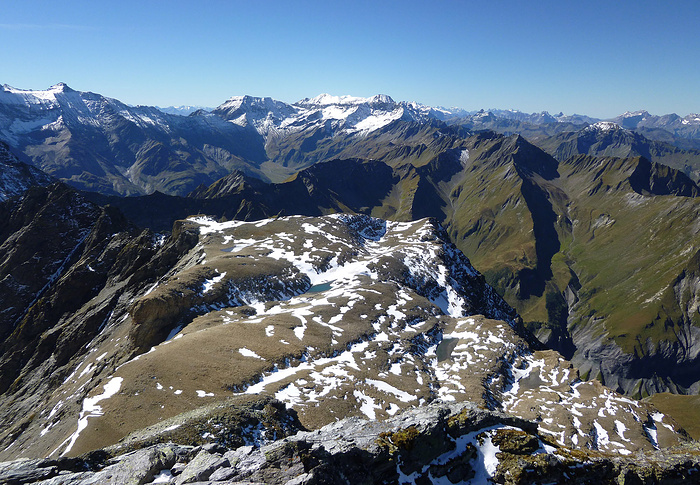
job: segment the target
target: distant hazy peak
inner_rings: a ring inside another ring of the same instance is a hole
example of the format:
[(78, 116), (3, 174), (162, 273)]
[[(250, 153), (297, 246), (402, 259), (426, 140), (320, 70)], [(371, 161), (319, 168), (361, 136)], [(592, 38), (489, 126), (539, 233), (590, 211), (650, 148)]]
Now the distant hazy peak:
[(305, 106), (312, 106), (343, 105), (377, 104), (395, 104), (395, 102), (390, 96), (382, 94), (378, 94), (369, 98), (357, 97), (347, 95), (341, 96), (336, 96), (324, 93), (312, 98), (306, 98), (294, 104)]
[(608, 121), (602, 121), (590, 125), (585, 128), (584, 127), (584, 131), (595, 131), (604, 132), (618, 130), (623, 130), (625, 129), (616, 123)]
[(651, 116), (649, 112), (645, 110), (640, 110), (632, 112), (628, 111), (621, 115), (622, 118), (637, 117), (642, 117), (642, 119), (646, 118), (650, 116)]

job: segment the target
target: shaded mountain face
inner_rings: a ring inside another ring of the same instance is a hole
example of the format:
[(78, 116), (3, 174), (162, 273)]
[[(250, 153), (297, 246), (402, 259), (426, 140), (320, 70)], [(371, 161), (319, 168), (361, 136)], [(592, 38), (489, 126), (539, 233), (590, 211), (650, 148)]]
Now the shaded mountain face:
[[(186, 233), (175, 234), (167, 244), (151, 232), (138, 230), (113, 208), (103, 208), (88, 202), (72, 189), (58, 182), (47, 187), (32, 187), (22, 196), (0, 203), (1, 222), (0, 241), (3, 256), (0, 262), (0, 304), (3, 311), (0, 315), (0, 387), (2, 420), (7, 424), (0, 433), (1, 440), (8, 440), (21, 433), (35, 419), (37, 410), (69, 373), (66, 366), (78, 356), (89, 353), (88, 344), (116, 317), (123, 314), (134, 293), (167, 271), (181, 252), (189, 250), (191, 241)], [(127, 354), (134, 350), (127, 345), (118, 350)]]
[(575, 132), (562, 133), (552, 137), (535, 139), (534, 143), (562, 162), (575, 155), (610, 156), (625, 158), (642, 156), (649, 160), (669, 166), (681, 171), (695, 180), (700, 179), (700, 150), (682, 150), (670, 144), (651, 140), (639, 133), (622, 127), (612, 122), (600, 122)]
[(19, 161), (11, 151), (8, 145), (0, 140), (0, 202), (9, 198), (20, 195), (30, 187), (50, 184), (53, 180), (50, 176), (31, 166)]
[[(459, 432), (455, 437), (473, 431), (489, 433), (485, 423), (515, 425), (534, 437), (548, 435), (548, 447), (583, 447), (622, 456), (682, 444), (687, 438), (677, 425), (650, 405), (618, 395), (596, 381), (582, 382), (576, 369), (553, 350), (536, 350), (515, 313), (486, 282), (433, 219), (397, 223), (360, 215), (334, 215), (317, 218), (297, 217), (219, 223), (201, 216), (178, 222), (171, 240), (152, 250), (139, 271), (120, 264), (111, 265), (116, 302), (99, 322), (54, 326), (41, 333), (42, 340), (74, 328), (84, 328), (84, 339), (68, 353), (65, 345), (28, 347), (49, 349), (37, 366), (25, 366), (19, 379), (3, 391), (0, 409), (4, 416), (28, 416), (22, 420), (2, 419), (2, 459), (22, 457), (69, 457), (112, 444), (114, 454), (162, 442), (235, 449), (245, 444), (261, 446), (305, 428), (316, 429), (350, 417), (397, 423), (391, 418), (410, 408), (419, 422), (432, 422), (425, 413), (448, 417)], [(104, 303), (104, 288), (75, 314)], [(399, 436), (381, 435), (385, 447), (399, 446)], [(411, 431), (413, 440), (426, 428)], [(539, 443), (526, 454), (537, 454)], [(33, 416), (25, 414), (31, 402)], [(500, 412), (478, 411), (479, 407)]]

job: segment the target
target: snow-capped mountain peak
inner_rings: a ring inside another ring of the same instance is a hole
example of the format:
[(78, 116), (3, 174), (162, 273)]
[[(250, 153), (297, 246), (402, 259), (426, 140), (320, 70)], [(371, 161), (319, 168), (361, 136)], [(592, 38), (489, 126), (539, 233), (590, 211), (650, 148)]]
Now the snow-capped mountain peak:
[(649, 112), (645, 110), (639, 110), (632, 112), (628, 111), (621, 115), (622, 118), (640, 117), (643, 119), (647, 118), (647, 117), (651, 116)]
[(212, 110), (212, 107), (199, 106), (181, 105), (176, 106), (170, 106), (164, 107), (156, 106), (157, 109), (164, 113), (176, 115), (187, 116), (195, 112), (202, 110), (208, 112)]
[[(13, 96), (19, 101), (32, 103), (33, 100), (52, 101), (56, 101), (56, 95), (64, 93), (75, 93), (76, 91), (71, 88), (64, 82), (61, 82), (51, 86), (45, 90), (28, 90), (15, 88), (6, 84), (2, 86), (0, 93)], [(2, 101), (6, 102), (5, 96), (3, 96)]]
[(603, 121), (592, 124), (585, 128), (586, 131), (591, 131), (604, 132), (616, 130), (624, 130), (624, 128), (617, 124), (613, 122), (606, 121)]
[(76, 90), (74, 90), (67, 85), (67, 84), (63, 82), (59, 82), (49, 88), (49, 91), (60, 92), (73, 92)]
[(411, 119), (422, 119), (429, 116), (428, 109), (410, 109), (408, 103), (397, 103), (388, 95), (379, 94), (368, 98), (349, 96), (338, 96), (327, 94), (322, 94), (313, 98), (306, 98), (291, 105), (271, 98), (257, 98), (249, 96), (237, 96), (231, 98), (212, 112), (235, 124), (254, 127), (260, 134), (266, 137), (271, 134), (287, 133), (310, 129), (315, 130), (322, 125), (333, 133), (368, 133), (382, 127), (391, 122), (407, 116)]
[(385, 104), (396, 104), (394, 100), (389, 96), (384, 94), (378, 94), (367, 98), (351, 96), (350, 95), (336, 96), (324, 93), (312, 98), (306, 98), (294, 104), (305, 107), (334, 105), (347, 106), (354, 106), (366, 104), (368, 105)]

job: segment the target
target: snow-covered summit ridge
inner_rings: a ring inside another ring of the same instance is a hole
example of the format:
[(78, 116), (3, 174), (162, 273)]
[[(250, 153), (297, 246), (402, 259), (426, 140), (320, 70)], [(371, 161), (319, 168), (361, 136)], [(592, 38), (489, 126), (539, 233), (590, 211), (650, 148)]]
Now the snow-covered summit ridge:
[(6, 84), (0, 86), (0, 103), (7, 104), (21, 105), (26, 104), (39, 104), (56, 103), (58, 94), (77, 93), (65, 83), (61, 82), (52, 86), (45, 90), (28, 90), (15, 88)]
[(620, 130), (624, 131), (625, 129), (616, 123), (608, 121), (598, 122), (587, 126), (584, 130), (588, 132), (606, 132)]
[(13, 145), (17, 145), (22, 137), (43, 130), (59, 131), (67, 127), (77, 130), (109, 127), (119, 117), (131, 122), (142, 128), (156, 128), (167, 133), (174, 122), (173, 116), (165, 113), (154, 107), (144, 106), (129, 106), (116, 99), (106, 97), (96, 93), (77, 91), (71, 88), (65, 83), (59, 83), (45, 90), (23, 90), (6, 85), (0, 86), (0, 138)]
[(294, 104), (304, 106), (316, 106), (339, 105), (384, 104), (395, 104), (395, 102), (390, 96), (383, 94), (378, 94), (374, 96), (366, 98), (350, 96), (351, 95), (335, 96), (325, 93), (313, 98), (305, 98)]
[(251, 126), (264, 136), (282, 135), (309, 129), (314, 130), (321, 127), (331, 134), (355, 134), (364, 135), (381, 128), (397, 120), (422, 122), (431, 119), (445, 120), (456, 116), (444, 109), (431, 107), (415, 102), (397, 102), (388, 95), (380, 94), (369, 97), (357, 97), (348, 95), (338, 96), (324, 93), (313, 98), (305, 98), (293, 104), (289, 104), (266, 97), (238, 96), (232, 97), (212, 112), (230, 122), (242, 126)]
[(635, 111), (632, 112), (628, 111), (627, 111), (620, 116), (623, 118), (638, 117), (642, 117), (642, 119), (646, 119), (647, 117), (651, 116), (649, 112), (645, 110), (639, 110)]

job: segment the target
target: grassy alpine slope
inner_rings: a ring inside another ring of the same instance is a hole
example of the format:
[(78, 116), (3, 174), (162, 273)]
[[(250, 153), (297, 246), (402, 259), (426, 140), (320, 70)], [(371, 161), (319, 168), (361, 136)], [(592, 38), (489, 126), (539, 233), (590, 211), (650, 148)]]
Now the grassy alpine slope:
[[(195, 198), (166, 200), (165, 207), (178, 209), (171, 219), (197, 213), (251, 220), (283, 214), (321, 215), (336, 212), (364, 213), (401, 222), (432, 216), (442, 223), (453, 241), (517, 311), (541, 340), (574, 360), (588, 378), (598, 378), (613, 387), (641, 397), (658, 391), (695, 392), (697, 313), (695, 309), (698, 239), (698, 187), (680, 172), (642, 159), (578, 156), (559, 162), (518, 135), (507, 137), (490, 132), (465, 137), (456, 130), (396, 121), (335, 152), (374, 159), (339, 159), (313, 165), (280, 184), (266, 184), (235, 174), (195, 193)], [(149, 211), (140, 200), (110, 199), (131, 217), (147, 219)]]

